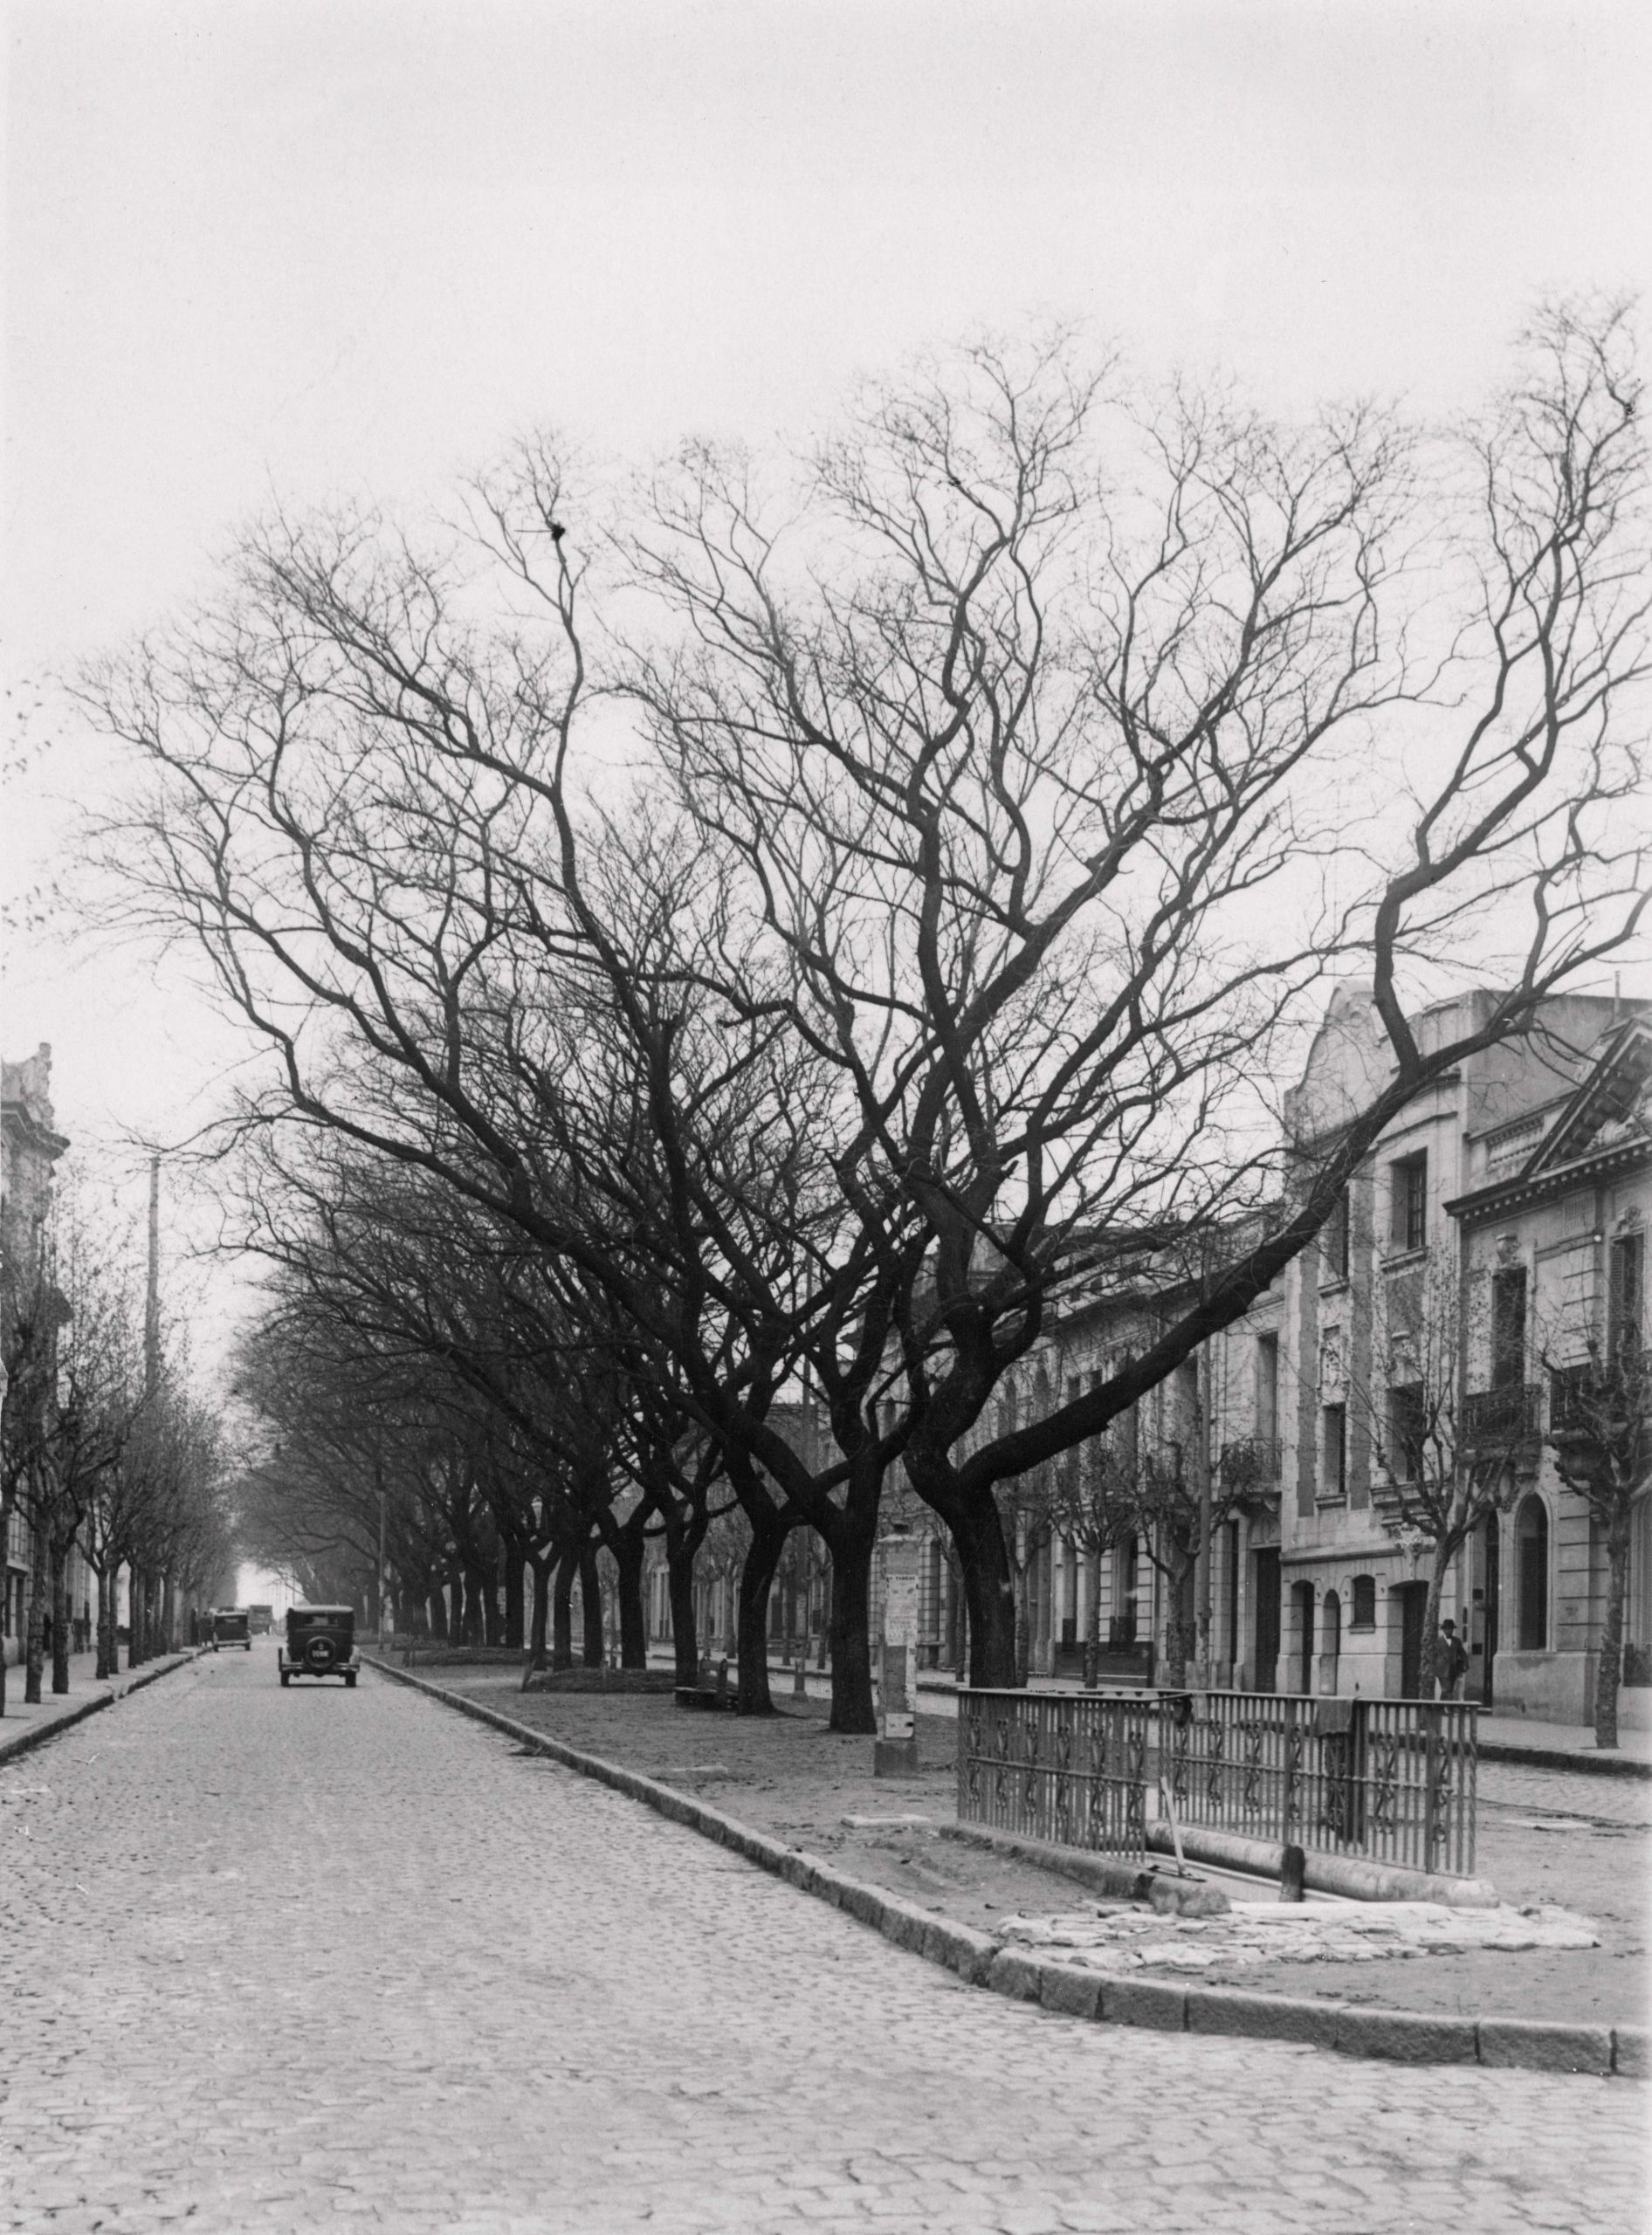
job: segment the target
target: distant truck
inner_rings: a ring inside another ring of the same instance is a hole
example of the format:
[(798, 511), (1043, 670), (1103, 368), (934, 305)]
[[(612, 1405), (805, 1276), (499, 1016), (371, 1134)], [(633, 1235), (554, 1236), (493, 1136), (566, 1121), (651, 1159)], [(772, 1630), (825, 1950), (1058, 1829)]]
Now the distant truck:
[(255, 1635), (269, 1634), (273, 1628), (273, 1609), (270, 1604), (251, 1604), (247, 1609), (251, 1631)]

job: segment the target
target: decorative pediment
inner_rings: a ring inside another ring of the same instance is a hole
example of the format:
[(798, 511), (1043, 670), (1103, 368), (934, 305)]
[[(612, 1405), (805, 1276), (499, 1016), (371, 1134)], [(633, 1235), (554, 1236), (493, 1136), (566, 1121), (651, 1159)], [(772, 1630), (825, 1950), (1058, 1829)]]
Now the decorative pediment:
[(1652, 1077), (1652, 1028), (1644, 1018), (1635, 1018), (1617, 1029), (1601, 1055), (1569, 1100), (1561, 1106), (1519, 1176), (1526, 1182), (1575, 1161), (1591, 1151), (1610, 1146), (1614, 1140), (1652, 1137), (1647, 1117), (1647, 1087)]

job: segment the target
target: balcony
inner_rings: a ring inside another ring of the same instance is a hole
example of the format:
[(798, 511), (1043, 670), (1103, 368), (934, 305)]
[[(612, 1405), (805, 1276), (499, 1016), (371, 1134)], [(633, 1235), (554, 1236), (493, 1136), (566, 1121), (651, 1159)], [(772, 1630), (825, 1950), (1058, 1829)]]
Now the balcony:
[(1253, 1436), (1232, 1441), (1223, 1445), (1219, 1463), (1220, 1478), (1224, 1492), (1241, 1504), (1257, 1511), (1277, 1509), (1282, 1470), (1282, 1443), (1277, 1437)]
[(1616, 1416), (1644, 1415), (1652, 1406), (1652, 1352), (1626, 1348), (1614, 1359), (1602, 1357), (1566, 1367), (1552, 1369), (1549, 1379), (1549, 1426), (1551, 1435), (1597, 1433)]
[(1469, 1394), (1464, 1400), (1464, 1441), (1469, 1449), (1483, 1453), (1537, 1440), (1541, 1432), (1544, 1391), (1540, 1384), (1510, 1383), (1490, 1390)]

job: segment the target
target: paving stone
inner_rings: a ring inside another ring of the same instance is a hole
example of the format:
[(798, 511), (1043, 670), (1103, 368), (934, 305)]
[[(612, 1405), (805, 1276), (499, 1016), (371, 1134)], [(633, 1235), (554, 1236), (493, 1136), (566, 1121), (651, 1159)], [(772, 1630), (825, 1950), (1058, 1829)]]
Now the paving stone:
[(1101, 1979), (1098, 1972), (1057, 1963), (1044, 1963), (1039, 1967), (1040, 1998), (1044, 2008), (1084, 2019), (1094, 2019), (1098, 2014)]
[(1309, 2043), (1326, 2048), (1336, 2046), (1339, 2020), (1346, 2012), (1346, 2005), (1307, 1998), (1252, 1995), (1242, 1991), (1200, 1986), (1186, 1991), (1187, 2023), (1189, 2032)]
[(1476, 2025), (1471, 2018), (1449, 2018), (1421, 2013), (1346, 2009), (1339, 2023), (1338, 2046), (1356, 2048), (1360, 2054), (1415, 2063), (1474, 2062), (1477, 2060)]
[[(1041, 2010), (966, 1987), (998, 1954), (993, 1936), (923, 1917), (924, 1960), (787, 1881), (827, 1867), (787, 1853), (781, 1877), (414, 1693), (370, 1676), (354, 1692), (281, 1693), (265, 1652), (193, 1666), (120, 1707), (122, 1750), (107, 1749), (106, 1716), (52, 1741), (51, 1793), (30, 1800), (1, 1862), (0, 2230), (46, 2235), (45, 2196), (67, 2196), (58, 2225), (141, 2235), (174, 2226), (294, 2235), (347, 2224), (412, 2235), (726, 2235), (801, 2230), (1053, 2228), (1284, 2235), (1449, 2225), (1453, 2235), (1637, 2226), (1641, 2149), (1632, 2090), (1558, 2073), (1450, 2066), (1372, 2067), (1289, 2043), (1179, 2030), (1199, 1991), (1132, 1979), (1099, 1982), (1135, 2031), (1049, 2015), (1094, 1990), (1039, 1962)], [(878, 1895), (879, 1929), (914, 1934), (922, 1912)], [(1645, 2053), (1626, 2030), (1619, 2066)]]
[(1185, 2031), (1186, 1990), (1180, 1986), (1142, 1979), (1116, 1978), (1110, 1976), (1104, 1978), (1100, 2015), (1105, 2022), (1177, 2032)]
[(1041, 1966), (1027, 1956), (1008, 1950), (1001, 1950), (988, 1966), (985, 1984), (992, 1991), (1018, 1999), (1034, 2001), (1040, 1999)]
[(1481, 2019), (1478, 2027), (1479, 2061), (1489, 2067), (1505, 2067), (1550, 2072), (1607, 2073), (1612, 2071), (1612, 2030), (1603, 2026), (1564, 2027), (1552, 2024), (1511, 2020)]

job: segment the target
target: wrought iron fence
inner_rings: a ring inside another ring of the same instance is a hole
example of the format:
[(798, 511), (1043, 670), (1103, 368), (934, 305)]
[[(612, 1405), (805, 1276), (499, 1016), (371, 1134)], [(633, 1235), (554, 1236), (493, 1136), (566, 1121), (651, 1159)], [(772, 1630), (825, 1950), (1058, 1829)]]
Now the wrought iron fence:
[(1446, 1875), (1471, 1875), (1475, 1864), (1477, 1756), (1475, 1704), (1375, 1699), (1325, 1699), (1229, 1692), (1162, 1694), (1158, 1702), (1157, 1766), (1180, 1820), (1272, 1841), (1348, 1853)]
[(1126, 1697), (971, 1689), (958, 1694), (958, 1820), (981, 1824), (1068, 1846), (1145, 1858), (1146, 1804), (1152, 1705), (1151, 1696)]
[(1135, 1856), (1144, 1854), (1148, 1789), (1162, 1786), (1180, 1824), (1209, 1826), (1263, 1841), (1352, 1854), (1445, 1875), (1472, 1875), (1475, 1865), (1477, 1754), (1474, 1704), (1370, 1699), (1325, 1699), (1231, 1692), (1142, 1694), (1139, 1697), (970, 1689), (959, 1692), (958, 1818), (1063, 1845)]

